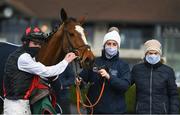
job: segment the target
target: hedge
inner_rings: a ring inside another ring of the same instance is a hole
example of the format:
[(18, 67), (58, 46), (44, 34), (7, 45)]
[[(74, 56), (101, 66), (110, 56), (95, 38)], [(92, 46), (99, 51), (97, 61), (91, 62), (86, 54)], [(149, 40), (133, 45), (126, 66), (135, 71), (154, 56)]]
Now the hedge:
[[(127, 113), (134, 113), (135, 105), (135, 96), (136, 90), (135, 89), (135, 85), (134, 85), (132, 86), (128, 89), (128, 90), (125, 95), (126, 97), (127, 111)], [(75, 89), (76, 88), (72, 87), (72, 93), (71, 97), (73, 104), (76, 104), (76, 94)], [(178, 88), (179, 98), (179, 103), (180, 101), (180, 87)], [(88, 89), (82, 91), (83, 93), (88, 92), (86, 90)]]
[[(130, 87), (126, 93), (126, 98), (127, 108), (127, 112), (130, 113), (134, 113), (135, 109), (134, 111), (135, 107), (135, 96), (136, 90), (135, 89), (135, 85), (133, 85), (132, 87), (131, 85), (131, 89)], [(178, 88), (179, 98), (179, 103), (180, 101), (180, 87)]]

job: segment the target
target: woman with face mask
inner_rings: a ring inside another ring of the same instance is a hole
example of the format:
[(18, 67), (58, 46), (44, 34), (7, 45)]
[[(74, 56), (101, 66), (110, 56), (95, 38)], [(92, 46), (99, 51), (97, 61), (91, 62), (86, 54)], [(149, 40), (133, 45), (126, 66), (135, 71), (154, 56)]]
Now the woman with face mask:
[(131, 73), (132, 77), (132, 84), (135, 83), (136, 87), (136, 113), (141, 114), (177, 114), (179, 111), (179, 102), (178, 97), (177, 86), (175, 82), (175, 77), (174, 72), (172, 68), (166, 65), (161, 62), (161, 55), (162, 53), (161, 46), (160, 42), (154, 39), (150, 40), (148, 40), (144, 45), (145, 49), (145, 53), (144, 62), (136, 65), (133, 68)]
[[(95, 67), (91, 70), (83, 70), (80, 75), (85, 82), (90, 82), (92, 85), (89, 87), (88, 92), (88, 97), (92, 103), (96, 103), (95, 102), (99, 96), (104, 79), (105, 81), (105, 86), (104, 91), (101, 98), (99, 102), (93, 109), (94, 109), (93, 113), (96, 114), (115, 114), (126, 113), (125, 94), (130, 85), (130, 69), (128, 64), (120, 59), (119, 57), (119, 53), (118, 49), (120, 48), (120, 43), (121, 39), (117, 28), (113, 27), (109, 29), (109, 31), (104, 37), (103, 41), (103, 45), (102, 56), (95, 59), (95, 63), (96, 67)], [(88, 113), (92, 112), (88, 108)]]

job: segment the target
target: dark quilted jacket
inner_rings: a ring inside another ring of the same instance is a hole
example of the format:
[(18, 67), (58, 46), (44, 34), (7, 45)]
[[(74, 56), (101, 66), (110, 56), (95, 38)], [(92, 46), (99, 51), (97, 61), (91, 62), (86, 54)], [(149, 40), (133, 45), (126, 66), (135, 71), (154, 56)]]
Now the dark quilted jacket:
[(146, 62), (140, 64), (138, 64), (133, 67), (132, 72), (132, 83), (135, 83), (136, 87), (136, 113), (147, 114), (155, 114), (162, 113), (160, 114), (171, 113), (178, 113), (179, 109), (179, 101), (178, 97), (177, 86), (175, 82), (175, 77), (173, 69), (161, 63), (160, 62), (154, 65), (152, 65)]

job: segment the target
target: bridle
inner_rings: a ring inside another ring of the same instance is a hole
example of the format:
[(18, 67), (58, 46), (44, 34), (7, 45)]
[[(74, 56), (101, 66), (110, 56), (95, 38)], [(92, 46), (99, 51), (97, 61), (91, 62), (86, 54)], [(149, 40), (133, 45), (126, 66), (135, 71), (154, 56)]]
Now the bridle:
[[(74, 52), (77, 57), (78, 55), (77, 60), (80, 61), (81, 61), (84, 55), (86, 50), (90, 50), (90, 46), (86, 44), (78, 47), (73, 46), (73, 45), (70, 39), (71, 39), (71, 38), (70, 34), (66, 28), (64, 30), (67, 37), (67, 40), (70, 47), (69, 46), (66, 52)], [(83, 50), (83, 53), (79, 53), (81, 52), (78, 50)]]
[[(70, 47), (68, 47), (68, 51), (66, 51), (66, 53), (70, 52), (74, 52), (78, 57), (75, 61), (75, 74), (77, 79), (81, 79), (80, 75), (79, 77), (78, 69), (77, 60), (79, 63), (82, 59), (84, 55), (86, 50), (90, 50), (90, 46), (86, 44), (78, 47), (77, 48), (73, 46), (73, 45), (70, 39), (71, 39), (71, 38), (70, 34), (66, 28), (64, 30), (67, 37), (67, 40)], [(101, 98), (104, 91), (105, 84), (105, 80), (104, 79), (102, 86), (102, 90), (101, 88), (100, 94), (98, 98), (94, 104), (93, 105), (85, 94), (87, 100), (88, 100), (89, 105), (86, 105), (83, 101), (81, 94), (80, 88), (78, 84), (76, 84), (76, 88), (77, 104), (77, 110), (79, 114), (81, 114), (80, 109), (80, 103), (85, 107), (90, 108), (91, 110), (91, 115), (93, 112), (93, 107), (97, 105), (97, 104)], [(78, 50), (83, 50), (82, 56), (81, 54), (80, 56), (80, 51)]]

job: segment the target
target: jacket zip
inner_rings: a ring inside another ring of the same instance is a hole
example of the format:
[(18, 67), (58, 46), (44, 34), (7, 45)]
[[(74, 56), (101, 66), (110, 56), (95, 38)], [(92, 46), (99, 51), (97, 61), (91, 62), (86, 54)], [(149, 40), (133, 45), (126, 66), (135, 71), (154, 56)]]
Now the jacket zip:
[(153, 67), (151, 65), (151, 69), (150, 82), (150, 114), (152, 114), (152, 77)]
[(138, 109), (139, 104), (137, 101), (136, 110), (136, 114)]
[(163, 104), (165, 112), (166, 113), (167, 113), (166, 106), (166, 104), (164, 102)]

